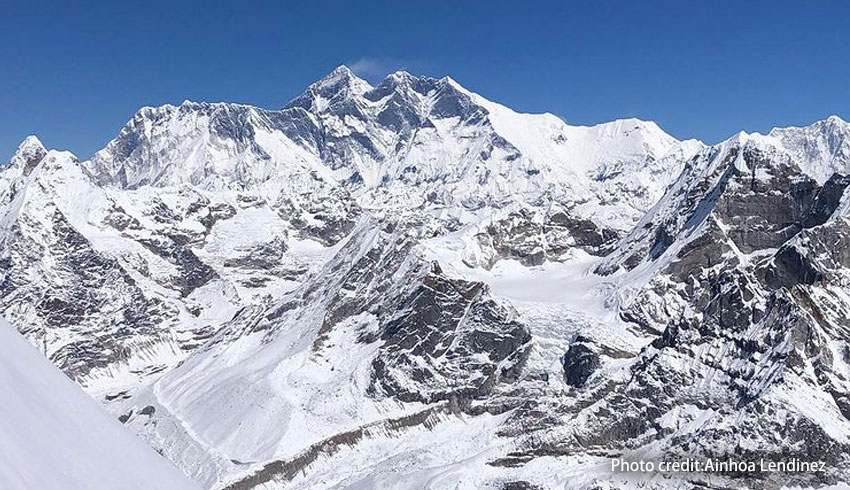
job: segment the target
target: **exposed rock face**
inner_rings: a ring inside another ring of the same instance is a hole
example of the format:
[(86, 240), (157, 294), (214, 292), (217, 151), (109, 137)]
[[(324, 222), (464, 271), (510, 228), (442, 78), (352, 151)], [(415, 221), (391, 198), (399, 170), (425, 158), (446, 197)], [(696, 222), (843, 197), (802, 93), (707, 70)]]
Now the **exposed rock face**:
[[(576, 442), (585, 448), (635, 448), (652, 438), (663, 441), (663, 454), (709, 458), (784, 458), (817, 459), (839, 466), (850, 450), (846, 436), (832, 434), (821, 422), (811, 419), (795, 396), (836, 398), (843, 401), (848, 388), (844, 362), (837, 359), (831, 346), (846, 343), (846, 302), (834, 295), (834, 287), (844, 282), (842, 232), (847, 226), (844, 218), (836, 217), (846, 185), (840, 174), (827, 179), (823, 186), (801, 172), (801, 167), (786, 153), (757, 138), (732, 142), (704, 154), (705, 162), (687, 169), (654, 211), (597, 270), (608, 272), (613, 264), (638, 271), (653, 267), (657, 274), (623, 307), (621, 316), (646, 331), (664, 331), (632, 362), (627, 384), (603, 379), (585, 388), (584, 402), (566, 404), (565, 410), (581, 422), (564, 424), (580, 432), (570, 444), (544, 444), (537, 451), (572, 451)], [(849, 423), (837, 403), (825, 403), (820, 414), (844, 428)], [(840, 469), (820, 474), (798, 475), (810, 486), (838, 480)], [(593, 422), (583, 417), (587, 403), (620, 413), (617, 418), (597, 415)], [(747, 484), (779, 487), (783, 480), (777, 475), (760, 474)], [(680, 428), (699, 413), (713, 415), (693, 431)], [(709, 441), (726, 440), (721, 448)]]
[(498, 382), (516, 380), (528, 355), (530, 335), (526, 327), (512, 318), (514, 314), (490, 298), (486, 286), (482, 283), (452, 280), (444, 276), (438, 265), (434, 262), (431, 272), (423, 278), (422, 284), (393, 309), (402, 312), (381, 326), (379, 337), (385, 343), (373, 363), (373, 378), (369, 389), (374, 393), (384, 393), (406, 401), (434, 402), (449, 398), (477, 399), (489, 394)]
[[(314, 435), (340, 445), (342, 425), (382, 424), (394, 430), (434, 423), (430, 418), (415, 418), (400, 402), (431, 406), (444, 402), (447, 413), (487, 400), (498, 388), (517, 383), (531, 350), (531, 335), (510, 307), (492, 297), (485, 284), (450, 277), (435, 263), (422, 259), (419, 248), (424, 223), (419, 220), (362, 220), (328, 263), (305, 283), (268, 307), (243, 310), (197, 353), (146, 390), (121, 405), (126, 423), (137, 428), (169, 457), (184, 464), (187, 471), (211, 480), (233, 469), (234, 462), (215, 458), (183, 461), (185, 448), (194, 446), (197, 439), (179, 429), (166, 440), (160, 440), (165, 426), (202, 423), (192, 406), (224, 407), (221, 420), (226, 427), (244, 414), (230, 411), (220, 400), (238, 397), (246, 410), (258, 410), (283, 422), (266, 428), (264, 436), (282, 440), (298, 429), (289, 421), (306, 420), (319, 431)], [(241, 377), (242, 366), (262, 359), (260, 371), (291, 372), (278, 388), (262, 383), (244, 392), (245, 383), (223, 384), (213, 390), (182, 390), (189, 379)], [(289, 480), (288, 465), (274, 463), (256, 473)], [(157, 410), (151, 417), (140, 417), (140, 410), (151, 403)], [(176, 404), (162, 405), (156, 400), (161, 396), (175, 399)], [(350, 443), (355, 444), (365, 436), (358, 430)], [(326, 397), (334, 398), (340, 406), (327, 406)], [(234, 434), (225, 437), (241, 447), (246, 441), (231, 439)], [(304, 396), (291, 397), (296, 386)], [(259, 476), (246, 481), (267, 481)]]
[(494, 220), (475, 236), (481, 259), (468, 261), (470, 266), (479, 265), (488, 269), (498, 262), (505, 259), (514, 259), (527, 266), (539, 266), (548, 261), (563, 261), (573, 249), (581, 249), (593, 255), (602, 255), (614, 245), (620, 236), (620, 232), (614, 229), (602, 228), (591, 220), (574, 216), (555, 203), (536, 203), (536, 207), (507, 212), (506, 216)]
[[(92, 370), (105, 368), (128, 359), (132, 350), (161, 343), (168, 334), (157, 327), (170, 314), (170, 306), (157, 298), (146, 297), (133, 278), (111, 257), (95, 249), (90, 241), (75, 229), (62, 209), (42, 190), (50, 187), (52, 178), (63, 178), (62, 169), (46, 167), (42, 171), (48, 174), (16, 196), (21, 208), (0, 240), (3, 267), (0, 271), (0, 298), (3, 316), (17, 325), (42, 351), (71, 377), (82, 381)], [(45, 166), (62, 164), (61, 155), (46, 154)]]
[(197, 257), (186, 245), (181, 237), (157, 237), (157, 239), (141, 239), (137, 241), (158, 256), (165, 259), (176, 267), (180, 279), (175, 285), (183, 296), (187, 296), (192, 292), (215, 278), (215, 272), (207, 265), (200, 261)]
[(30, 175), (33, 170), (42, 160), (46, 156), (47, 151), (41, 142), (37, 137), (30, 135), (20, 145), (10, 163), (10, 167), (15, 167), (20, 170), (21, 175), (26, 176)]
[(850, 183), (850, 177), (836, 173), (831, 176), (819, 190), (802, 224), (803, 228), (810, 228), (821, 225), (827, 222), (839, 206), (845, 190)]
[(568, 385), (576, 387), (582, 387), (594, 372), (598, 368), (600, 364), (599, 354), (591, 347), (585, 339), (580, 337), (572, 344), (562, 358), (565, 379)]

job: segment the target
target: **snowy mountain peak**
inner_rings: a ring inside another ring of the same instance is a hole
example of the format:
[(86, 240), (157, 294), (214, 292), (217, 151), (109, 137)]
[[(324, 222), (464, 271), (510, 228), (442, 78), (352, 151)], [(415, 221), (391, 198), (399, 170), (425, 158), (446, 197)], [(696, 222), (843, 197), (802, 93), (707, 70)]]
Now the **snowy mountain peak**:
[(45, 150), (44, 145), (36, 135), (29, 135), (22, 141), (18, 148), (17, 152), (20, 153), (23, 151), (26, 151), (34, 149), (39, 150)]
[(815, 178), (818, 182), (823, 183), (835, 173), (846, 174), (850, 173), (850, 124), (835, 114), (825, 119), (804, 127), (795, 127), (775, 128), (769, 132), (769, 136), (776, 138), (779, 142), (798, 162), (804, 172)]
[(47, 153), (47, 151), (41, 141), (34, 135), (30, 135), (25, 138), (10, 161), (10, 165), (22, 169), (22, 173), (25, 175), (29, 174), (34, 167), (42, 160)]
[(345, 65), (340, 65), (327, 75), (318, 81), (312, 84), (310, 88), (321, 90), (328, 89), (340, 90), (342, 88), (347, 88), (352, 90), (356, 93), (361, 93), (371, 89), (371, 85), (366, 81), (358, 76)]
[(843, 119), (837, 115), (831, 115), (827, 117), (825, 121), (831, 124), (849, 124)]
[(299, 107), (309, 111), (321, 112), (330, 108), (336, 108), (352, 98), (361, 96), (373, 88), (369, 83), (356, 75), (346, 65), (341, 65), (323, 78), (309, 86), (305, 92), (288, 103), (285, 108)]
[(391, 73), (384, 78), (391, 80), (401, 81), (406, 80), (417, 80), (421, 77), (417, 77), (404, 70), (398, 70), (398, 71)]
[[(283, 110), (268, 110), (235, 104), (185, 102), (178, 107), (143, 108), (108, 146), (84, 165), (99, 182), (128, 189), (149, 185), (160, 187), (186, 183), (210, 190), (223, 189), (270, 192), (264, 198), (275, 202), (283, 198), (282, 189), (312, 189), (315, 174), (327, 185), (367, 194), (358, 200), (362, 206), (386, 207), (386, 192), (397, 196), (390, 202), (405, 209), (422, 205), (424, 196), (439, 204), (475, 209), (515, 199), (518, 193), (531, 202), (544, 195), (569, 196), (570, 202), (583, 203), (577, 213), (597, 213), (596, 203), (605, 202), (614, 208), (603, 220), (618, 230), (626, 229), (662, 192), (681, 167), (681, 157), (696, 150), (700, 145), (681, 145), (653, 122), (625, 119), (594, 126), (571, 126), (553, 114), (522, 114), (468, 90), (447, 76), (439, 79), (400, 71), (390, 74), (374, 88), (343, 65), (310, 86)], [(614, 201), (605, 198), (613, 189), (626, 189), (628, 197)], [(677, 158), (661, 161), (674, 148)]]
[(342, 79), (359, 79), (350, 68), (346, 64), (340, 65), (330, 72), (327, 76), (323, 77), (322, 81), (328, 81)]
[(635, 118), (627, 118), (599, 124), (593, 127), (597, 136), (601, 138), (612, 139), (624, 139), (638, 142), (655, 157), (662, 155), (669, 148), (679, 141), (667, 133), (653, 121), (647, 121)]
[(806, 126), (790, 126), (773, 128), (768, 134), (773, 136), (780, 135), (791, 132), (822, 132), (845, 131), (850, 127), (849, 123), (837, 115), (831, 115), (826, 118), (815, 122)]
[(380, 85), (386, 85), (398, 88), (403, 87), (409, 87), (421, 92), (424, 90), (430, 90), (438, 86), (439, 80), (430, 77), (422, 76), (416, 76), (406, 71), (401, 70), (387, 75)]

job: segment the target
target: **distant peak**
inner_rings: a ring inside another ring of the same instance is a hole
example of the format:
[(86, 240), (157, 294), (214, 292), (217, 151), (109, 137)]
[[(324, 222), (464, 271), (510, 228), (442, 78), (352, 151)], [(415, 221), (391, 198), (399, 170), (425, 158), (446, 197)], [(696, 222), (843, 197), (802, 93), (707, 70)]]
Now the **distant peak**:
[(397, 89), (407, 90), (411, 89), (415, 91), (426, 92), (436, 86), (436, 80), (425, 76), (421, 77), (416, 76), (406, 71), (400, 70), (387, 75), (384, 79), (378, 86), (379, 92), (385, 92), (388, 90), (399, 90)]
[(327, 75), (309, 86), (306, 91), (288, 103), (285, 108), (301, 107), (308, 110), (313, 109), (321, 110), (324, 104), (316, 104), (319, 99), (329, 100), (341, 97), (359, 96), (373, 89), (369, 83), (355, 74), (345, 65), (340, 65)]
[[(826, 135), (847, 135), (850, 130), (850, 124), (837, 115), (831, 115), (824, 119), (816, 122), (806, 127), (800, 129), (797, 131), (812, 131)], [(782, 133), (781, 129), (778, 133)]]
[(30, 135), (25, 138), (19, 146), (16, 152), (9, 163), (13, 166), (18, 166), (22, 168), (25, 175), (29, 173), (44, 157), (48, 153), (41, 141), (34, 135)]
[(745, 131), (742, 130), (732, 136), (728, 141), (734, 144), (744, 144), (751, 139), (751, 135)]
[(453, 78), (449, 76), (445, 76), (440, 79), (441, 82), (462, 92), (469, 93), (469, 91)]
[(341, 77), (354, 76), (354, 74), (350, 68), (347, 65), (343, 64), (337, 67), (328, 75), (324, 78), (335, 77)]
[(418, 92), (421, 95), (425, 95), (432, 91), (439, 90), (449, 93), (459, 94), (471, 98), (477, 96), (447, 76), (439, 79), (428, 76), (418, 76), (404, 70), (399, 70), (386, 76), (373, 92), (367, 97), (373, 100), (380, 98), (394, 92), (406, 93), (408, 91)]
[(18, 148), (18, 152), (30, 150), (41, 150), (46, 151), (44, 145), (36, 135), (29, 135), (22, 141)]
[(826, 118), (815, 122), (806, 126), (798, 126), (776, 127), (769, 132), (769, 135), (774, 136), (780, 136), (789, 134), (793, 134), (801, 132), (810, 131), (829, 132), (842, 129), (849, 128), (850, 124), (846, 121), (837, 115), (831, 115)]
[(395, 86), (404, 85), (421, 85), (450, 87), (465, 94), (471, 94), (471, 92), (462, 86), (448, 75), (438, 79), (427, 76), (420, 76), (414, 75), (405, 70), (399, 70), (386, 76), (381, 85), (391, 85)]
[(831, 115), (826, 118), (818, 121), (807, 127), (812, 128), (821, 128), (821, 130), (831, 131), (837, 128), (844, 128), (848, 126), (847, 122), (837, 115)]
[(823, 131), (832, 133), (833, 132), (837, 132), (846, 133), (850, 128), (850, 123), (849, 123), (840, 117), (836, 115), (831, 115), (825, 119), (822, 123)]
[(327, 75), (310, 86), (310, 88), (339, 87), (339, 88), (346, 87), (365, 91), (372, 88), (369, 83), (359, 77), (344, 64), (339, 66)]
[(411, 81), (419, 78), (404, 70), (399, 70), (389, 74), (386, 78), (389, 80), (398, 81), (396, 82), (405, 81)]

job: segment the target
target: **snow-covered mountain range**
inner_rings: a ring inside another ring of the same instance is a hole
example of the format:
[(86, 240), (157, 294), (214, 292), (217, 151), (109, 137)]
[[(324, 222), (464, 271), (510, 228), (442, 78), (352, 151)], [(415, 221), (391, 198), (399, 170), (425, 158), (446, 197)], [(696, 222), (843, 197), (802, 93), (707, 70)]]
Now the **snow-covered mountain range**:
[[(190, 102), (140, 110), (107, 146), (86, 162), (27, 137), (0, 176), (0, 314), (123, 423), (205, 488), (218, 489), (666, 488), (672, 484), (722, 488), (823, 487), (850, 477), (850, 220), (850, 124), (834, 116), (809, 126), (775, 129), (767, 135), (741, 133), (718, 145), (676, 140), (651, 122), (629, 119), (589, 127), (571, 126), (551, 114), (521, 114), (471, 92), (454, 81), (393, 73), (375, 87), (341, 66), (277, 111), (236, 104)], [(825, 461), (826, 471), (806, 474), (611, 475), (610, 458), (791, 458)]]

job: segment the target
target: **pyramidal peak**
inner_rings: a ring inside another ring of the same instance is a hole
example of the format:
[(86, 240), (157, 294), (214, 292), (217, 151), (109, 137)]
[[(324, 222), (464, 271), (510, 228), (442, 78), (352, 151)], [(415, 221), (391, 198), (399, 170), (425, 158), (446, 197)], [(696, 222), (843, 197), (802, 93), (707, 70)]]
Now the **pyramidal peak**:
[(340, 65), (327, 75), (311, 85), (301, 94), (284, 106), (285, 109), (299, 107), (307, 110), (322, 111), (338, 102), (361, 96), (374, 88), (367, 81), (357, 76), (346, 65)]
[(13, 158), (16, 157), (25, 158), (34, 154), (43, 154), (47, 151), (44, 145), (36, 135), (29, 135), (21, 142)]
[(848, 124), (848, 122), (839, 116), (834, 114), (829, 116), (828, 116), (825, 121), (832, 124)]
[(349, 68), (345, 65), (340, 65), (327, 75), (310, 86), (310, 88), (339, 88), (343, 87), (361, 90), (368, 90), (372, 88), (369, 82), (359, 77)]
[(9, 167), (21, 168), (24, 175), (29, 174), (32, 170), (47, 154), (47, 150), (37, 136), (33, 135), (28, 135), (21, 143), (9, 163)]
[(347, 65), (343, 64), (337, 67), (328, 74), (324, 79), (338, 78), (339, 77), (345, 78), (356, 77), (351, 69)]
[(23, 140), (19, 146), (19, 150), (25, 148), (30, 148), (37, 147), (43, 149), (45, 148), (43, 144), (37, 136), (33, 134), (34, 135), (29, 135)]

